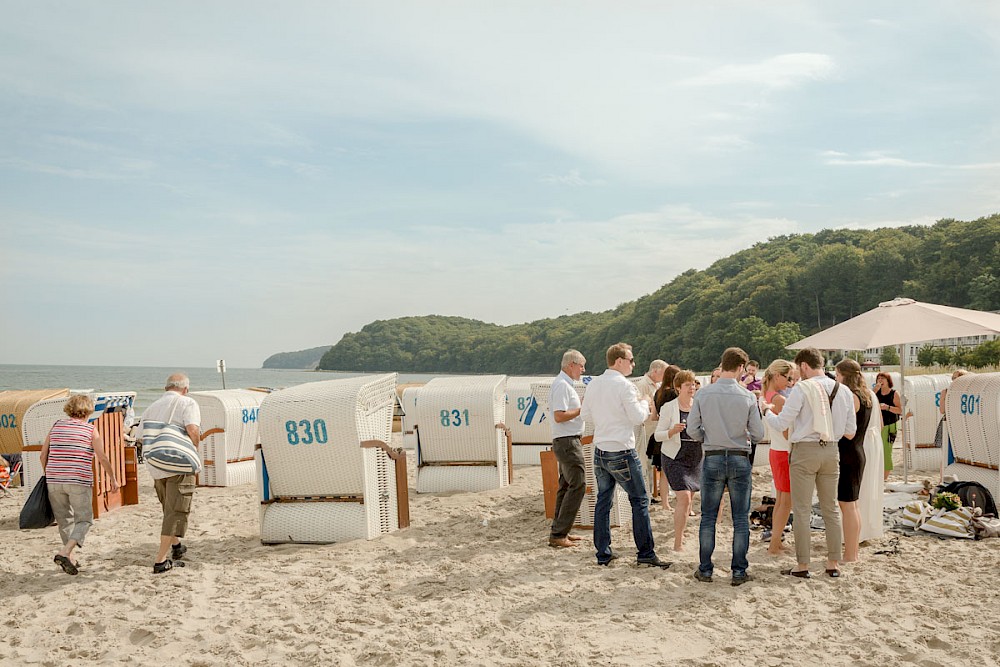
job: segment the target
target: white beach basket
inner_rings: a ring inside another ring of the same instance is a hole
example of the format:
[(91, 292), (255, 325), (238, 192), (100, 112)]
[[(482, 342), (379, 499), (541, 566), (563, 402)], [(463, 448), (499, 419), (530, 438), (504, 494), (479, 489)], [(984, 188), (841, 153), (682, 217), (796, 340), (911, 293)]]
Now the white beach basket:
[(259, 440), (258, 418), (259, 408), (267, 392), (259, 390), (237, 389), (192, 392), (188, 395), (198, 403), (201, 415), (201, 441), (197, 447), (204, 467), (198, 477), (198, 484), (202, 486), (225, 487), (253, 483), (256, 476), (254, 452)]
[(342, 379), (305, 384), (274, 392), (263, 399), (258, 417), (260, 445), (256, 451), (262, 543), (326, 543), (357, 539), (371, 539), (409, 524), (404, 453), (389, 447), (395, 391), (396, 374)]
[(416, 489), (418, 493), (464, 491), (475, 492), (507, 486), (511, 479), (511, 472), (509, 432), (504, 422), (505, 406), (506, 375), (435, 378), (420, 389), (416, 405), (416, 430), (418, 438), (418, 465)]

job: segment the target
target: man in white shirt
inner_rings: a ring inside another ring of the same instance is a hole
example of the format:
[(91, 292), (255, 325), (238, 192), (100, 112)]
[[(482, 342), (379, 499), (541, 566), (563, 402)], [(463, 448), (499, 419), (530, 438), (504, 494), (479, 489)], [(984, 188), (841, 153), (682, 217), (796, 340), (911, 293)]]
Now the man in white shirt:
[(586, 360), (579, 351), (572, 349), (563, 354), (560, 374), (554, 379), (551, 387), (549, 405), (552, 419), (553, 451), (559, 467), (559, 488), (556, 496), (554, 517), (550, 531), (549, 546), (563, 548), (576, 546), (580, 538), (570, 533), (586, 490), (584, 454), (580, 439), (583, 432), (584, 422), (580, 416), (581, 402), (574, 383), (580, 380), (585, 370)]
[[(772, 414), (768, 405), (764, 405), (764, 420), (776, 431), (790, 430), (791, 452), (789, 456), (794, 536), (797, 566), (781, 573), (809, 579), (810, 547), (810, 519), (814, 488), (821, 507), (827, 544), (826, 574), (831, 577), (840, 577), (839, 562), (842, 556), (843, 540), (842, 519), (836, 497), (839, 477), (839, 455), (838, 442), (843, 435), (851, 439), (856, 431), (856, 419), (851, 391), (825, 375), (823, 355), (816, 348), (803, 348), (793, 360), (802, 378), (793, 389), (779, 415)], [(811, 400), (810, 395), (819, 396)]]
[(594, 425), (594, 468), (598, 489), (594, 520), (594, 540), (598, 565), (607, 565), (618, 556), (611, 551), (610, 512), (616, 483), (628, 493), (632, 511), (633, 536), (637, 549), (637, 563), (667, 569), (671, 563), (660, 560), (655, 553), (649, 513), (649, 498), (644, 484), (640, 461), (636, 452), (634, 427), (643, 423), (652, 414), (648, 400), (640, 400), (635, 386), (626, 379), (635, 366), (631, 345), (618, 343), (609, 348), (606, 355), (608, 369), (589, 383), (582, 404), (581, 417)]
[[(161, 525), (159, 550), (154, 561), (153, 572), (158, 575), (184, 563), (174, 563), (183, 557), (188, 548), (179, 541), (185, 534), (196, 482), (194, 474), (180, 475), (159, 470), (147, 462), (147, 469), (154, 481), (154, 487), (164, 514)], [(174, 373), (166, 380), (165, 393), (145, 410), (142, 420), (168, 422), (182, 426), (196, 447), (200, 440), (200, 409), (197, 402), (188, 395), (190, 380), (184, 373)], [(166, 558), (169, 550), (172, 558)]]

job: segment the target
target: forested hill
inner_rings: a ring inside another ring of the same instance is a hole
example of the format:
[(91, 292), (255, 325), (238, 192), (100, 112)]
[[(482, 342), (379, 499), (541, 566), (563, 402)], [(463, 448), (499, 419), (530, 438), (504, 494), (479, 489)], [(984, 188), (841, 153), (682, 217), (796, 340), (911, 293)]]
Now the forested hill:
[(262, 367), (273, 369), (312, 369), (316, 368), (321, 358), (331, 347), (330, 345), (322, 346), (294, 352), (286, 352), (273, 354), (265, 360)]
[(588, 359), (588, 373), (603, 372), (605, 348), (617, 341), (631, 342), (641, 370), (648, 361), (658, 357), (685, 367), (705, 370), (715, 366), (724, 348), (736, 344), (764, 363), (786, 354), (785, 346), (804, 336), (847, 319), (900, 295), (946, 305), (989, 310), (1000, 309), (1000, 218), (999, 214), (969, 222), (942, 220), (931, 226), (854, 230), (845, 229), (776, 237), (720, 260), (704, 271), (688, 270), (653, 293), (605, 312), (577, 314), (504, 327), (464, 318), (433, 315), (372, 322), (357, 332), (347, 334), (321, 357), (320, 370), (531, 374), (555, 372), (562, 352), (571, 347), (581, 350)]

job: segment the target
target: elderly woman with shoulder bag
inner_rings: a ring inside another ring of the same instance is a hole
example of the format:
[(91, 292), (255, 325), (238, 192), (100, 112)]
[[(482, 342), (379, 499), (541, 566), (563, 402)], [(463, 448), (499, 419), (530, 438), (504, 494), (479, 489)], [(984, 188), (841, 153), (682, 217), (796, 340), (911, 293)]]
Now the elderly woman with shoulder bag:
[(58, 420), (52, 427), (43, 444), (40, 457), (45, 476), (49, 498), (64, 547), (55, 555), (54, 560), (67, 574), (78, 575), (78, 563), (72, 559), (73, 549), (82, 547), (86, 535), (93, 524), (92, 500), (94, 479), (94, 456), (111, 478), (111, 491), (117, 490), (119, 485), (104, 449), (102, 438), (88, 418), (94, 410), (94, 403), (87, 394), (72, 395), (63, 408), (68, 417)]

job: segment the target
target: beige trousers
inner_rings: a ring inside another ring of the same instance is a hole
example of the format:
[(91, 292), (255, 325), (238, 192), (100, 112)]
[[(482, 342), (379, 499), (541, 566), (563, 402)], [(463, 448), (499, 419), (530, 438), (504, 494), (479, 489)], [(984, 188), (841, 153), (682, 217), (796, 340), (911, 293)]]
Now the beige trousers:
[(828, 560), (838, 561), (842, 558), (843, 538), (842, 518), (837, 500), (837, 489), (839, 477), (839, 451), (837, 443), (821, 444), (817, 442), (796, 442), (792, 444), (789, 460), (795, 546), (797, 563), (810, 564), (811, 538), (810, 520), (814, 487), (818, 497), (825, 528)]

